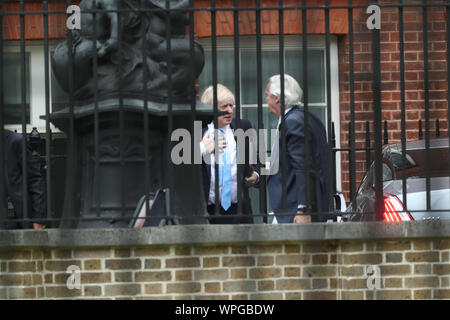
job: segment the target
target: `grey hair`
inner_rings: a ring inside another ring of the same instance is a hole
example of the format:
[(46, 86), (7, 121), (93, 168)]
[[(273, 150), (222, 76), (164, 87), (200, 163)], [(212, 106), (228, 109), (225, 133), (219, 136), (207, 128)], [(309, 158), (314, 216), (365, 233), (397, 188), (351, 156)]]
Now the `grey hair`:
[[(284, 74), (284, 91), (285, 105), (288, 107), (298, 104), (300, 104), (303, 95), (303, 91), (297, 81), (291, 76), (287, 74)], [(280, 82), (281, 76), (278, 74), (270, 77), (270, 83), (269, 92), (272, 96), (281, 97), (281, 86)]]

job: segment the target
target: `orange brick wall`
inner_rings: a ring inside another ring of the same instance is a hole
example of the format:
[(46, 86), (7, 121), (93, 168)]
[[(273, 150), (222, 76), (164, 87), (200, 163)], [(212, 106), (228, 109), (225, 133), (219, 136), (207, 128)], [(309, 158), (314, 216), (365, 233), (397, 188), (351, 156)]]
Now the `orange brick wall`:
[[(39, 40), (44, 38), (44, 21), (43, 14), (30, 15), (25, 15), (25, 39), (32, 40)], [(67, 16), (64, 12), (60, 14), (49, 14), (48, 19), (48, 35), (49, 39), (58, 39), (66, 37), (66, 22)], [(3, 40), (20, 40), (21, 31), (20, 26), (20, 15), (7, 15), (2, 18), (3, 34)], [(32, 12), (43, 11), (43, 6), (42, 1), (26, 1), (24, 4), (24, 12)], [(48, 3), (48, 11), (61, 11), (65, 12), (68, 6), (64, 1), (49, 0)], [(20, 4), (17, 0), (16, 2), (7, 2), (3, 4), (2, 11), (11, 13), (14, 12), (20, 13)], [(72, 4), (79, 4), (81, 1), (73, 1)]]
[[(300, 7), (302, 2), (297, 0), (285, 0), (283, 3), (285, 9), (283, 13), (284, 34), (297, 34), (302, 33), (302, 11)], [(274, 8), (279, 6), (279, 0), (261, 0), (261, 34), (279, 34), (279, 10), (270, 10), (267, 8)], [(234, 15), (232, 10), (216, 10), (216, 36), (234, 36)], [(330, 34), (346, 34), (348, 31), (348, 21), (347, 10), (343, 9), (334, 9), (330, 11)], [(323, 9), (318, 10), (316, 9), (307, 11), (307, 31), (311, 34), (325, 34), (325, 14)], [(256, 34), (256, 13), (254, 9), (249, 11), (244, 10), (239, 12), (239, 33), (242, 35), (252, 35)], [(211, 28), (211, 11), (198, 11), (195, 15), (195, 28), (196, 32), (199, 37), (211, 37), (212, 33)], [(223, 0), (221, 1), (216, 1), (216, 8), (233, 8), (235, 0)], [(255, 8), (256, 4), (255, 0), (240, 0), (238, 4), (240, 8)], [(211, 0), (197, 0), (194, 2), (195, 8), (211, 8)], [(329, 6), (336, 6), (349, 4), (347, 0), (329, 0)], [(317, 7), (325, 5), (325, 0), (312, 1), (308, 0), (306, 5)]]
[[(25, 38), (32, 40), (44, 39), (43, 15), (25, 15)], [(297, 34), (302, 32), (302, 13), (300, 9), (284, 10), (284, 34)], [(229, 10), (225, 11), (216, 11), (217, 36), (232, 36), (234, 32), (233, 11)], [(348, 30), (346, 9), (332, 9), (330, 13), (330, 34), (346, 34)], [(279, 34), (278, 10), (261, 10), (261, 34)], [(3, 18), (3, 40), (20, 40), (20, 15), (8, 15)], [(49, 39), (65, 38), (67, 14), (60, 14), (49, 14)], [(211, 37), (211, 11), (204, 11), (196, 11), (194, 18), (195, 26), (195, 31), (198, 37)], [(324, 10), (309, 10), (307, 14), (307, 27), (308, 33), (319, 34), (325, 34)], [(241, 35), (256, 34), (256, 17), (255, 10), (239, 11), (239, 29)], [(42, 1), (26, 1), (24, 8), (26, 12), (43, 11)], [(50, 0), (48, 5), (49, 11), (65, 11), (68, 4), (62, 1)], [(3, 12), (20, 12), (20, 6), (18, 1), (3, 4)], [(194, 0), (195, 9), (211, 8), (211, 0)], [(235, 0), (222, 0), (216, 2), (216, 8), (232, 8)], [(261, 8), (279, 7), (278, 0), (261, 0)], [(246, 8), (252, 8), (256, 5), (254, 0), (239, 0), (239, 7)], [(284, 7), (300, 7), (299, 1), (293, 0), (284, 0)], [(329, 6), (347, 5), (347, 0), (329, 0)], [(308, 5), (320, 6), (325, 4), (325, 0), (314, 1), (308, 0)], [(71, 1), (77, 5), (81, 1)]]

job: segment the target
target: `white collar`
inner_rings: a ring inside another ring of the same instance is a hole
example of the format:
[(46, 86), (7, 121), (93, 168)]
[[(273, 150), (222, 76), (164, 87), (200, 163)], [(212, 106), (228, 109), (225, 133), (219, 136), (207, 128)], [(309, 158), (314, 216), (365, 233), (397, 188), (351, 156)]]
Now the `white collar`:
[[(230, 125), (226, 125), (225, 127), (221, 128), (220, 129), (224, 132), (229, 131), (227, 130), (231, 129)], [(214, 122), (210, 122), (212, 123), (208, 124), (208, 128), (211, 130), (214, 130)]]
[[(288, 107), (290, 108), (285, 109), (284, 114), (286, 115), (292, 108), (293, 107)], [(278, 120), (278, 124), (282, 123), (281, 122), (281, 117), (282, 119), (281, 115)]]

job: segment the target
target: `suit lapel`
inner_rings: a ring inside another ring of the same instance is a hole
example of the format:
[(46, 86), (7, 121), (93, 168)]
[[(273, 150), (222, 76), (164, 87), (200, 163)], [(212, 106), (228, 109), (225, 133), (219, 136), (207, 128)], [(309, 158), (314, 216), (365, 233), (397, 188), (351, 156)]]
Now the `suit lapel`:
[[(294, 105), (296, 106), (291, 107), (291, 108), (283, 117), (283, 119), (280, 124), (279, 129), (280, 131), (281, 129), (284, 124), (284, 123), (289, 115), (296, 109), (298, 109), (298, 106)], [(281, 139), (281, 134), (280, 137)]]
[[(249, 157), (249, 143), (248, 138), (245, 138), (244, 141), (245, 145), (244, 149), (245, 155), (244, 154), (245, 160), (245, 164), (238, 164), (238, 166), (243, 166), (243, 175), (245, 176), (249, 176), (250, 172)], [(239, 128), (236, 128), (236, 118), (233, 118), (230, 127), (233, 130), (233, 134), (235, 129), (239, 129)], [(244, 129), (242, 118), (240, 122), (240, 123), (240, 130), (241, 129), (245, 131), (249, 128), (246, 125)], [(236, 143), (236, 157), (237, 155), (238, 150), (237, 141), (237, 137), (238, 136), (234, 135), (234, 139)]]
[[(283, 117), (283, 119), (279, 127), (277, 134), (278, 137), (275, 138), (274, 143), (272, 146), (271, 151), (270, 172), (268, 180), (271, 176), (276, 174), (279, 170), (280, 158), (279, 160), (280, 154), (280, 150), (282, 135), (280, 134), (282, 126), (284, 125), (284, 123), (289, 115), (296, 109), (298, 109), (298, 106), (293, 106)], [(278, 139), (278, 145), (276, 142)]]
[[(233, 134), (234, 133), (236, 122), (235, 118), (233, 118), (231, 123), (230, 126), (231, 130), (233, 130)], [(234, 134), (234, 139), (237, 143), (237, 138)]]

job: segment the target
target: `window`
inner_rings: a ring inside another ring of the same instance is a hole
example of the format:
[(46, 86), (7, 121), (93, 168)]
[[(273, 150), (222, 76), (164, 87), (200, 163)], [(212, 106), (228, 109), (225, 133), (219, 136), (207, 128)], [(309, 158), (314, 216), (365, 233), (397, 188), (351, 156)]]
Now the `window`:
[[(312, 40), (308, 50), (308, 105), (311, 111), (326, 123), (326, 75), (325, 46), (321, 37), (312, 37)], [(241, 37), (240, 44), (240, 82), (242, 117), (251, 119), (254, 126), (257, 122), (256, 112), (257, 102), (257, 82), (256, 43), (254, 37)], [(235, 85), (235, 76), (233, 39), (221, 37), (218, 41), (217, 56), (217, 67), (218, 81), (234, 91)], [(304, 87), (303, 73), (302, 68), (303, 64), (302, 41), (299, 36), (286, 36), (284, 57), (285, 65), (285, 72), (297, 79), (300, 85)], [(261, 54), (262, 60), (262, 101), (264, 102), (264, 92), (268, 79), (272, 75), (280, 73), (279, 68), (279, 53), (278, 37), (263, 37)], [(205, 49), (205, 67), (199, 79), (200, 93), (212, 83), (212, 56), (211, 45), (208, 40), (200, 39)], [(264, 105), (264, 121), (265, 128), (275, 128), (277, 121), (268, 115), (267, 105)], [(335, 61), (337, 65), (337, 51)]]
[[(39, 117), (45, 116), (46, 97), (45, 94), (45, 70), (44, 47), (42, 42), (38, 41), (28, 41), (25, 49), (26, 65), (26, 118), (27, 132), (31, 131), (33, 127), (37, 127), (39, 132), (45, 132), (45, 120)], [(5, 46), (3, 54), (4, 78), (4, 86), (5, 124), (8, 129), (21, 132), (22, 117), (21, 64), (21, 59), (20, 48), (15, 42), (10, 45)], [(49, 54), (50, 108), (52, 113), (68, 106), (69, 97), (60, 87), (51, 70), (51, 56), (56, 43), (49, 46)], [(55, 132), (59, 132), (51, 123), (51, 129)]]
[(18, 52), (3, 52), (3, 64), (4, 72), (3, 70), (4, 102), (4, 121), (6, 125), (20, 125), (22, 122), (23, 107), (22, 103), (23, 97), (22, 99), (23, 90), (25, 90), (25, 95), (26, 123), (30, 123), (30, 56), (29, 52), (25, 52), (25, 88), (23, 88), (22, 81), (21, 54)]
[[(335, 131), (339, 133), (339, 104), (337, 38), (332, 37), (330, 42), (331, 106), (331, 115), (327, 114), (326, 65), (325, 36), (308, 36), (308, 43), (307, 69), (308, 93), (308, 109), (320, 118), (327, 128), (327, 119), (329, 115), (335, 124)], [(256, 37), (240, 37), (239, 47), (240, 71), (240, 87), (241, 117), (250, 120), (254, 128), (258, 125), (257, 100), (257, 72)], [(262, 36), (261, 64), (263, 115), (264, 129), (275, 129), (278, 121), (268, 110), (265, 100), (265, 87), (270, 76), (280, 73), (279, 66), (279, 36)], [(217, 39), (217, 81), (227, 87), (234, 92), (235, 88), (234, 39), (222, 37)], [(285, 36), (284, 41), (285, 48), (284, 53), (285, 73), (289, 74), (297, 80), (304, 89), (303, 68), (303, 45), (301, 36)], [(212, 51), (210, 39), (199, 39), (205, 50), (205, 67), (199, 79), (200, 96), (208, 86), (212, 85)], [(340, 188), (340, 157), (337, 157), (337, 187)], [(259, 206), (259, 199), (252, 194), (252, 206), (257, 213)], [(270, 130), (266, 138), (266, 149), (270, 151)], [(337, 148), (340, 144), (340, 138), (337, 134)]]

